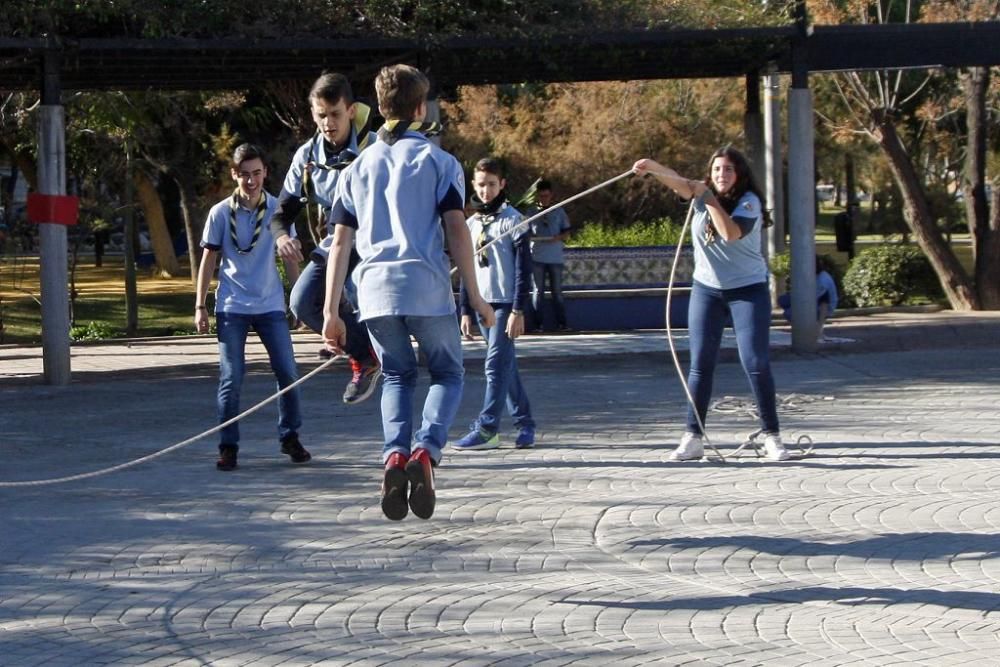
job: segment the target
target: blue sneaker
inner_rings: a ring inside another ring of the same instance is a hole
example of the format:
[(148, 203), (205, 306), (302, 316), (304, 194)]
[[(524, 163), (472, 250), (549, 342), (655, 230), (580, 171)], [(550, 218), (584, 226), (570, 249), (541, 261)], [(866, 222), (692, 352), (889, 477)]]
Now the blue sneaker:
[(515, 441), (515, 449), (525, 449), (533, 447), (535, 439), (535, 428), (530, 426), (520, 427), (518, 435)]
[(484, 450), (495, 449), (499, 447), (499, 438), (496, 432), (491, 433), (474, 423), (470, 432), (452, 445), (459, 450)]

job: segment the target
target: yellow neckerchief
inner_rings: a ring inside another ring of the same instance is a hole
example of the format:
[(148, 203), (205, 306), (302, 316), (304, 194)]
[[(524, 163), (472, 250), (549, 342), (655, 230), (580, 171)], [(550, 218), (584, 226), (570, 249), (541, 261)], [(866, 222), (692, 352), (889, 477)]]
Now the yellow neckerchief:
[(347, 167), (370, 142), (371, 124), (372, 120), (370, 107), (364, 103), (355, 102), (355, 115), (352, 121), (352, 129), (356, 138), (357, 152), (350, 149), (344, 149), (336, 157), (336, 161), (330, 164), (324, 164), (319, 161), (319, 143), (322, 139), (322, 134), (318, 129), (312, 140), (309, 153), (309, 158), (302, 171), (302, 181), (299, 200), (303, 203), (315, 203), (315, 186), (310, 167), (326, 171), (331, 170), (341, 170)]
[(230, 212), (229, 229), (231, 238), (238, 254), (243, 255), (249, 254), (255, 246), (259, 238), (263, 221), (267, 213), (267, 195), (265, 191), (261, 190), (259, 197), (259, 201), (254, 216), (255, 225), (250, 244), (246, 249), (241, 248), (238, 240), (236, 223), (237, 217), (237, 212), (240, 206), (239, 196), (241, 191), (236, 187), (230, 200)]
[[(369, 143), (371, 128), (371, 108), (360, 102), (355, 102), (355, 115), (352, 121), (352, 131), (356, 137), (357, 151), (345, 147), (335, 157), (335, 162), (326, 164), (319, 161), (319, 143), (322, 139), (322, 134), (318, 129), (313, 138), (307, 165), (323, 170), (341, 170), (347, 167)], [(305, 182), (309, 170), (305, 169), (303, 178)]]
[(435, 136), (441, 132), (442, 128), (440, 124), (436, 122), (425, 122), (393, 120), (387, 120), (378, 131), (378, 138), (383, 141), (389, 144), (393, 144), (407, 131), (414, 131), (429, 137)]

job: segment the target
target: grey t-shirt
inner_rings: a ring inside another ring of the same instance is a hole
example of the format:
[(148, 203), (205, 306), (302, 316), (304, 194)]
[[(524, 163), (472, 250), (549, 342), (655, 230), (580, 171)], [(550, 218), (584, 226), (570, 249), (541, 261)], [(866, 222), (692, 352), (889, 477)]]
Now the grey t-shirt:
[(468, 218), (467, 222), (473, 242), (477, 250), (480, 246), (502, 236), (501, 240), (489, 246), (485, 251), (487, 266), (482, 266), (480, 261), (475, 261), (477, 282), (484, 300), (490, 303), (514, 303), (516, 296), (516, 279), (515, 242), (529, 232), (527, 226), (522, 226), (510, 234), (506, 233), (518, 226), (523, 218), (519, 211), (506, 202), (495, 214), (489, 215), (476, 214)]
[[(552, 237), (568, 230), (571, 226), (567, 215), (562, 207), (547, 213), (531, 223), (533, 237)], [(532, 260), (537, 263), (556, 264), (564, 264), (564, 243), (560, 241), (538, 241), (532, 240), (531, 246)], [(529, 214), (534, 215), (537, 209)]]
[(741, 198), (730, 216), (742, 227), (751, 227), (740, 239), (726, 242), (717, 234), (712, 242), (706, 242), (705, 232), (711, 217), (703, 201), (695, 200), (695, 213), (692, 229), (695, 261), (694, 280), (707, 286), (719, 289), (731, 289), (768, 281), (768, 268), (761, 252), (761, 231), (763, 220), (760, 199), (754, 194), (748, 191)]

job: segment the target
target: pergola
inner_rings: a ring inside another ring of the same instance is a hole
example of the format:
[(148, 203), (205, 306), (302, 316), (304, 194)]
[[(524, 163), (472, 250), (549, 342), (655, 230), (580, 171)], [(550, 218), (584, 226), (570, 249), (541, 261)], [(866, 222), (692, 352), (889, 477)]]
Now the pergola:
[[(797, 167), (788, 173), (792, 277), (792, 349), (808, 352), (815, 349), (814, 197), (813, 116), (809, 73), (882, 69), (987, 66), (1000, 65), (1000, 22), (808, 26), (801, 8), (796, 22), (789, 26), (735, 29), (658, 29), (563, 35), (543, 38), (487, 39), (464, 37), (446, 39), (214, 40), (156, 39), (0, 39), (0, 89), (36, 87), (41, 90), (38, 162), (38, 188), (42, 195), (65, 196), (63, 90), (170, 89), (236, 89), (256, 86), (262, 79), (312, 79), (322, 68), (337, 71), (366, 86), (381, 66), (405, 61), (428, 72), (440, 90), (463, 84), (695, 78), (744, 77), (747, 89), (745, 122), (748, 150), (767, 186), (769, 202), (782, 202), (781, 115), (775, 90), (778, 75), (790, 74), (792, 84), (788, 102), (788, 160)], [(70, 381), (69, 325), (66, 286), (66, 228), (61, 224), (41, 223), (43, 357), (45, 382), (62, 386)], [(784, 242), (782, 207), (778, 206), (771, 248)]]

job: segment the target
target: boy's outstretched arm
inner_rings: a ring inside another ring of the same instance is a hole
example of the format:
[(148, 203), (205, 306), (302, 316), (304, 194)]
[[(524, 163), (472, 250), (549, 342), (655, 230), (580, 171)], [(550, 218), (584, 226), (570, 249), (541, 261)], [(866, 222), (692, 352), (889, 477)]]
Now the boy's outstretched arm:
[(468, 295), (469, 305), (478, 313), (486, 327), (491, 327), (495, 325), (495, 315), (492, 308), (481, 296), (475, 274), (472, 240), (462, 211), (455, 209), (442, 213), (446, 233), (450, 256), (457, 266), (460, 277)]
[(322, 334), (327, 348), (338, 354), (344, 354), (343, 347), (346, 343), (346, 327), (339, 314), (339, 307), (346, 278), (354, 235), (354, 229), (345, 225), (339, 224), (335, 226), (334, 235), (328, 258), (324, 310), (324, 322)]

